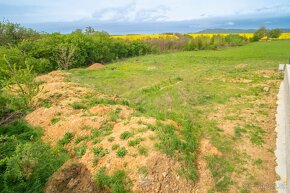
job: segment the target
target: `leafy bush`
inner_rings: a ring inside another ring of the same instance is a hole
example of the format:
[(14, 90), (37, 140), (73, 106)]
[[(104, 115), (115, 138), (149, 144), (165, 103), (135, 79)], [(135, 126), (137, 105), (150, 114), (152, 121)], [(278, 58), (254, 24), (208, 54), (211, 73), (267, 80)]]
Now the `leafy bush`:
[(5, 22), (0, 22), (0, 46), (7, 46), (16, 45), (22, 41), (26, 39), (35, 39), (39, 37), (39, 34), (31, 29), (28, 29), (23, 27), (19, 24), (12, 23), (8, 21), (3, 21)]
[(282, 32), (280, 29), (271, 29), (273, 30), (268, 30), (267, 35), (268, 38), (279, 38)]
[(19, 67), (15, 64), (11, 64), (4, 56), (4, 59), (6, 63), (6, 67), (1, 67), (0, 70), (4, 75), (5, 77), (2, 81), (3, 85), (5, 86), (9, 93), (11, 93), (15, 94), (20, 97), (24, 104), (23, 108), (31, 108), (33, 104), (33, 98), (39, 91), (39, 84), (34, 80), (36, 76), (33, 72), (33, 67), (28, 64), (26, 64), (25, 68), (21, 68)]
[(122, 133), (121, 132), (120, 139), (125, 140), (133, 136), (133, 133), (128, 131), (126, 131)]
[(265, 27), (260, 27), (254, 34), (253, 39), (252, 37), (252, 41), (258, 41), (267, 35), (267, 31)]
[(89, 33), (89, 34), (78, 31), (70, 34), (65, 34), (65, 35), (57, 33), (43, 35), (38, 39), (34, 41), (25, 41), (20, 44), (20, 49), (24, 52), (29, 53), (30, 56), (37, 59), (45, 59), (49, 61), (53, 69), (57, 69), (59, 66), (65, 69), (79, 67), (85, 67), (91, 64), (96, 62), (105, 63), (110, 62), (117, 59), (135, 56), (143, 55), (151, 52), (152, 50), (150, 46), (140, 41), (136, 41), (128, 42), (120, 40), (112, 39), (107, 33), (99, 32)]
[(21, 144), (16, 147), (16, 150), (12, 156), (5, 159), (6, 164), (6, 168), (1, 175), (3, 187), (0, 189), (5, 190), (2, 192), (41, 192), (47, 180), (52, 174), (57, 169), (61, 166), (66, 159), (65, 156), (54, 153), (49, 147), (49, 146), (40, 142), (35, 143), (29, 143)]
[(203, 36), (197, 37), (190, 40), (184, 45), (183, 49), (187, 51), (196, 50), (214, 50), (219, 48), (236, 46), (240, 46), (245, 44), (249, 41), (247, 39), (243, 37), (238, 35), (231, 34), (226, 36), (214, 35), (213, 37), (209, 37)]
[(59, 168), (68, 157), (61, 152), (57, 152), (56, 150), (50, 149), (48, 145), (42, 143), (40, 140), (42, 133), (40, 129), (36, 128), (31, 128), (24, 120), (20, 120), (5, 126), (0, 126), (0, 144), (1, 142), (0, 151), (0, 188), (1, 192), (38, 192), (43, 192), (43, 188), (50, 175)]
[(118, 157), (124, 157), (127, 153), (128, 152), (125, 147), (120, 147), (117, 151), (116, 153)]

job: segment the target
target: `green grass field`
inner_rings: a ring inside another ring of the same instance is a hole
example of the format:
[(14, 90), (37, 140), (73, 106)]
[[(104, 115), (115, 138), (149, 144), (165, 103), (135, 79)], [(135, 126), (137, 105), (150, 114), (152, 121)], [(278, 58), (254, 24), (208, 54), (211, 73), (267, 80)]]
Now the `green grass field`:
[[(210, 191), (223, 191), (238, 190), (242, 192), (250, 192), (256, 189), (252, 186), (244, 186), (252, 183), (259, 184), (264, 182), (254, 175), (265, 169), (258, 164), (254, 164), (255, 170), (251, 173), (247, 164), (258, 160), (267, 162), (268, 157), (262, 157), (258, 154), (253, 156), (249, 152), (245, 152), (238, 148), (239, 144), (250, 140), (251, 148), (261, 148), (261, 151), (270, 152), (272, 156), (274, 148), (267, 140), (272, 133), (266, 127), (261, 120), (273, 119), (271, 112), (275, 110), (275, 98), (281, 77), (277, 71), (279, 63), (287, 63), (290, 53), (290, 41), (273, 41), (252, 43), (245, 46), (215, 51), (203, 51), (181, 52), (156, 55), (150, 55), (128, 59), (109, 64), (103, 69), (98, 70), (76, 69), (70, 70), (71, 75), (69, 80), (94, 89), (98, 92), (110, 95), (118, 95), (128, 101), (130, 105), (137, 109), (141, 109), (143, 115), (153, 116), (159, 119), (171, 119), (184, 126), (191, 121), (191, 128), (185, 135), (194, 135), (199, 141), (203, 138), (209, 138), (212, 143), (222, 155), (206, 155), (206, 159), (215, 183)], [(222, 116), (219, 120), (210, 118), (214, 114), (222, 113), (215, 109), (220, 106), (226, 111), (227, 116)], [(196, 148), (191, 160), (185, 157), (186, 166), (195, 165), (198, 153)], [(234, 123), (233, 135), (226, 131), (227, 127), (220, 124), (228, 122)], [(251, 115), (243, 117), (243, 109), (250, 109)], [(270, 87), (270, 92), (263, 91), (264, 87)], [(273, 95), (274, 102), (267, 101)], [(261, 101), (258, 106), (256, 101)]]

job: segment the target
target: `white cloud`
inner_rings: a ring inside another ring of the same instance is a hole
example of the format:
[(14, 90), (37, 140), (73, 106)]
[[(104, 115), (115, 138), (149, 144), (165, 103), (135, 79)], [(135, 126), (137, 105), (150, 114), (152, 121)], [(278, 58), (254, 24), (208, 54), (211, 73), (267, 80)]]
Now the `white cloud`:
[[(205, 18), (224, 17), (233, 17), (231, 16), (247, 17), (247, 15), (261, 16), (262, 18), (265, 14), (274, 15), (290, 15), (290, 4), (289, 0), (238, 0), (234, 1), (230, 0), (177, 0), (121, 0), (108, 0), (104, 1), (100, 0), (30, 0), (0, 0), (0, 17), (9, 19), (12, 21), (29, 23), (40, 22), (70, 21), (85, 20), (132, 22), (157, 21), (178, 21)], [(14, 9), (19, 7), (24, 9)], [(22, 10), (18, 12), (14, 10)]]

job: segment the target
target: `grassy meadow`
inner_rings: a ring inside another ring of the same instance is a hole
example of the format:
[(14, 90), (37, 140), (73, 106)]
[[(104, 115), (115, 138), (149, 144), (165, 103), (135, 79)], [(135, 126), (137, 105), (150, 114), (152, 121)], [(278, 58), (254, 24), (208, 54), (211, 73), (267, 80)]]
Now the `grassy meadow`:
[[(268, 193), (276, 192), (275, 185), (277, 178), (275, 170), (276, 163), (274, 154), (276, 142), (275, 121), (277, 94), (283, 75), (278, 70), (278, 64), (287, 63), (290, 57), (290, 42), (289, 33), (282, 33), (280, 37), (276, 35), (281, 32), (276, 29), (268, 30), (262, 27), (253, 34), (161, 34), (112, 36), (105, 32), (98, 32), (89, 26), (85, 31), (77, 30), (68, 34), (52, 33), (45, 34), (8, 22), (0, 22), (0, 89), (0, 192), (61, 192), (62, 190), (76, 192), (89, 190), (103, 192), (190, 192), (211, 193), (215, 192)], [(71, 185), (77, 178), (85, 183), (77, 183), (77, 187)], [(84, 174), (75, 169), (75, 164)]]
[[(183, 139), (191, 141), (186, 136), (193, 135), (200, 141), (205, 138), (210, 140), (220, 154), (203, 155), (215, 182), (208, 192), (225, 192), (229, 191), (250, 192), (261, 192), (257, 188), (268, 182), (258, 176), (265, 175), (274, 175), (271, 182), (275, 179), (274, 168), (267, 168), (267, 164), (273, 159), (274, 144), (270, 141), (274, 135), (274, 126), (267, 124), (267, 120), (274, 121), (276, 96), (281, 78), (277, 70), (279, 63), (287, 63), (289, 56), (290, 41), (271, 41), (269, 42), (256, 42), (240, 47), (211, 51), (199, 51), (181, 52), (141, 56), (119, 61), (106, 65), (106, 68), (98, 70), (78, 69), (69, 70), (70, 74), (69, 81), (76, 82), (83, 86), (93, 88), (96, 92), (120, 96), (143, 115), (152, 116), (162, 120), (171, 119), (183, 126)], [(190, 158), (184, 155), (177, 159), (184, 159), (188, 167), (195, 167), (197, 158), (199, 153), (197, 148), (194, 155)], [(191, 129), (185, 126), (190, 121)], [(273, 188), (267, 192), (274, 192)], [(250, 150), (257, 152), (253, 154)], [(231, 125), (230, 129), (227, 124)]]

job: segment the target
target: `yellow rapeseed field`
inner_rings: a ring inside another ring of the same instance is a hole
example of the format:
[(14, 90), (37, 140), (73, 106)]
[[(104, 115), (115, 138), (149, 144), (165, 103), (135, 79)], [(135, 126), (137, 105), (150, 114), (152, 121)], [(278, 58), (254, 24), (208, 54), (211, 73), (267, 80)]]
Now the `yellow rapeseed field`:
[[(176, 35), (172, 34), (134, 34), (130, 35), (115, 35), (111, 37), (117, 39), (135, 40), (139, 40), (154, 39), (178, 39), (180, 38)], [(222, 33), (218, 34), (212, 33), (206, 33), (202, 34), (196, 33), (189, 33), (191, 34), (186, 34), (194, 38), (201, 37), (201, 36), (206, 37), (212, 37), (216, 35), (225, 36), (230, 35), (230, 33)], [(279, 38), (274, 38), (282, 40), (285, 39), (290, 39), (290, 33), (282, 33)], [(236, 35), (239, 35), (249, 39), (253, 37), (253, 33), (239, 33)], [(265, 36), (263, 39), (267, 39)]]
[(178, 36), (171, 34), (135, 34), (131, 35), (118, 35), (112, 36), (113, 38), (118, 39), (134, 40), (138, 40), (155, 39), (179, 39)]
[[(226, 36), (231, 34), (229, 33), (222, 33), (218, 34), (210, 33), (200, 34), (197, 33), (193, 34), (187, 34), (194, 38), (203, 36), (206, 37), (212, 37), (216, 35), (222, 36)], [(239, 35), (249, 39), (249, 38), (253, 37), (253, 33), (240, 33), (235, 35)]]

